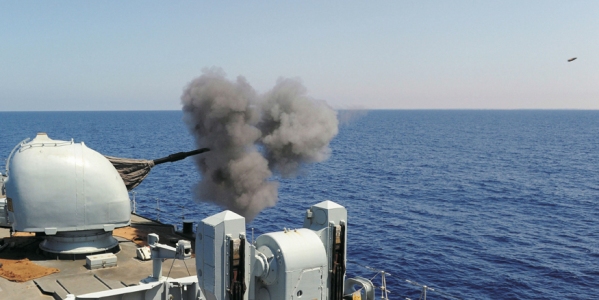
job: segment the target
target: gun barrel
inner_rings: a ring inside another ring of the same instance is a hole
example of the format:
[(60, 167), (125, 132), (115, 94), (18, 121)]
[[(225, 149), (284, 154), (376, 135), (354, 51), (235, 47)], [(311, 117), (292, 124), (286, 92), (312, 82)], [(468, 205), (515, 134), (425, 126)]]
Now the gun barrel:
[(211, 150), (208, 148), (200, 148), (202, 149), (197, 149), (192, 151), (186, 152), (180, 152), (169, 155), (169, 156), (153, 160), (154, 164), (155, 165), (156, 165), (168, 162), (173, 162), (181, 160), (189, 156), (191, 156), (206, 152)]

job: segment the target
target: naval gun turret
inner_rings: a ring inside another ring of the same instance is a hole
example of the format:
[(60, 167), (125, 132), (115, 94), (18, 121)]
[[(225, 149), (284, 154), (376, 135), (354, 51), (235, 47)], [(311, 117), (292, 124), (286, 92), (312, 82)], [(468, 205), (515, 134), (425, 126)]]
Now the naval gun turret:
[(128, 191), (141, 183), (153, 166), (158, 164), (180, 160), (188, 156), (208, 151), (208, 149), (199, 149), (194, 151), (177, 153), (157, 160), (136, 160), (120, 158), (109, 158), (89, 148), (82, 142), (54, 140), (44, 133), (39, 133), (33, 140), (21, 142), (13, 151), (7, 160), (6, 169), (6, 177), (2, 176), (3, 188), (6, 192), (5, 205), (0, 206), (9, 213), (0, 222), (7, 223), (16, 231), (33, 232), (47, 237), (40, 245), (40, 249), (47, 254), (63, 258), (81, 258), (89, 254), (120, 251), (118, 241), (112, 237), (113, 229), (130, 225), (131, 207)]
[(45, 235), (46, 239), (40, 245), (41, 250), (50, 255), (68, 258), (77, 258), (87, 254), (105, 252), (118, 252), (120, 248), (116, 239), (112, 237), (113, 229), (130, 225), (130, 202), (128, 192), (119, 174), (109, 161), (101, 154), (89, 148), (82, 142), (54, 140), (44, 133), (40, 133), (30, 142), (25, 141), (16, 146), (6, 164), (7, 177), (5, 184), (8, 211), (13, 230), (29, 232)]

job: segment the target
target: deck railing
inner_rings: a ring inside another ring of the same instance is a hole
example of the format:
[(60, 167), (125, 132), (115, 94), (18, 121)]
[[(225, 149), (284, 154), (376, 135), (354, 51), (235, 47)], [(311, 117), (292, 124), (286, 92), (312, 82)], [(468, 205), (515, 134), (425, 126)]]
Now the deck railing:
[[(144, 209), (138, 210), (137, 205), (136, 196), (136, 192), (132, 190), (131, 205), (131, 212), (135, 214), (139, 214), (149, 218), (153, 218), (154, 221), (161, 222), (161, 217), (164, 219), (165, 216), (169, 216), (173, 219), (179, 219), (182, 221), (177, 224), (171, 224), (177, 228), (186, 221), (186, 207), (182, 205), (176, 204), (172, 204), (166, 207), (161, 198), (155, 198), (155, 202), (156, 204), (154, 210), (148, 209)], [(180, 209), (180, 214), (176, 213), (177, 209), (173, 209), (173, 206)]]

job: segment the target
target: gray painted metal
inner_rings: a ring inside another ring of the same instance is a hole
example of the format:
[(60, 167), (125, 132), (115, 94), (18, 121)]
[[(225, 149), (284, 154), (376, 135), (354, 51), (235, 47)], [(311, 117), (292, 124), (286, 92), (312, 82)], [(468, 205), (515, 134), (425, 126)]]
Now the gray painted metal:
[(255, 245), (258, 255), (266, 258), (265, 262), (266, 266), (261, 273), (257, 267), (255, 274), (260, 280), (255, 280), (256, 290), (265, 289), (269, 292), (271, 299), (295, 299), (301, 297), (308, 299), (326, 299), (328, 290), (326, 286), (328, 278), (328, 260), (325, 248), (318, 235), (313, 230), (303, 229), (286, 230), (281, 232), (267, 233), (257, 238)]
[[(245, 238), (245, 220), (242, 216), (230, 211), (225, 211), (202, 220), (198, 227), (196, 235), (196, 262), (198, 282), (205, 292), (207, 299), (228, 299), (227, 289), (229, 288), (230, 281), (227, 273), (229, 260), (228, 243), (229, 239)], [(245, 285), (248, 285), (249, 272), (250, 268), (246, 268), (246, 280)], [(248, 255), (249, 251), (245, 251), (246, 255), (246, 261), (250, 261)]]
[(179, 240), (175, 248), (162, 244), (158, 243), (159, 239), (158, 234), (148, 234), (147, 242), (148, 242), (150, 249), (150, 257), (153, 262), (153, 275), (143, 280), (144, 283), (163, 280), (162, 271), (162, 262), (166, 259), (178, 259), (183, 260), (191, 258), (191, 242), (184, 240)]
[(117, 256), (111, 253), (106, 253), (104, 254), (100, 254), (87, 256), (86, 259), (86, 267), (91, 270), (93, 269), (97, 269), (117, 266)]
[[(104, 290), (115, 289), (139, 284), (141, 280), (152, 274), (152, 262), (135, 259), (135, 253), (138, 246), (134, 242), (118, 237), (121, 251), (116, 254), (118, 261), (118, 267), (106, 268), (91, 270), (85, 267), (85, 256), (78, 260), (63, 260), (49, 259), (45, 260), (35, 253), (35, 249), (42, 239), (34, 237), (19, 237), (17, 243), (6, 243), (11, 239), (9, 228), (0, 228), (0, 239), (4, 238), (6, 247), (1, 251), (4, 258), (24, 255), (37, 264), (46, 267), (59, 269), (60, 272), (26, 282), (13, 282), (0, 277), (0, 299), (14, 299), (45, 300), (66, 299), (68, 292), (56, 282), (66, 278), (92, 275), (99, 282), (88, 285), (81, 285), (76, 294), (80, 295), (95, 292), (94, 287), (104, 286)], [(169, 276), (173, 278), (180, 278), (188, 276), (195, 276), (195, 260), (173, 260), (164, 261), (164, 276)], [(161, 241), (168, 241), (171, 247), (170, 240), (173, 236), (179, 236), (179, 240), (185, 238), (173, 231), (169, 233), (164, 230), (165, 226), (132, 214), (133, 227), (144, 232), (151, 231), (155, 228), (161, 230)], [(66, 279), (67, 287), (70, 281)]]
[(375, 300), (375, 288), (373, 283), (368, 279), (361, 277), (356, 277), (354, 278), (350, 278), (346, 280), (344, 294), (356, 294), (360, 295), (360, 298), (364, 300)]
[(5, 187), (4, 183), (6, 179), (6, 176), (5, 176), (0, 173), (0, 226), (6, 227), (10, 226), (10, 222), (8, 214), (7, 200), (5, 194)]
[(112, 231), (106, 232), (103, 230), (85, 230), (87, 231), (64, 232), (58, 232), (53, 235), (48, 236), (40, 245), (40, 249), (44, 251), (57, 254), (72, 255), (95, 253), (109, 251), (118, 246), (118, 242), (112, 235)]
[(105, 300), (155, 300), (168, 299), (191, 300), (205, 300), (206, 298), (202, 297), (197, 284), (197, 277), (191, 276), (174, 280), (170, 278), (166, 280), (117, 289), (98, 292), (75, 296), (71, 295), (65, 299), (78, 300), (88, 299)]
[[(331, 285), (329, 275), (332, 260), (333, 228), (337, 225), (346, 224), (347, 212), (344, 207), (330, 201), (324, 201), (312, 207), (307, 214), (303, 229), (285, 229), (281, 232), (268, 233), (258, 237), (253, 245), (248, 245), (246, 249), (245, 267), (246, 273), (245, 279), (248, 289), (244, 295), (244, 300), (306, 299), (328, 299), (328, 291)], [(230, 211), (226, 211), (205, 219), (199, 224), (196, 239), (196, 261), (199, 285), (206, 292), (205, 296), (209, 299), (227, 300), (230, 279), (228, 274), (229, 264), (228, 242), (237, 238), (245, 238), (245, 220), (240, 216)]]
[(5, 184), (7, 197), (12, 199), (14, 211), (10, 213), (13, 227), (17, 231), (36, 232), (44, 232), (49, 235), (64, 231), (75, 231), (99, 229), (109, 231), (117, 227), (128, 226), (130, 219), (130, 203), (126, 188), (119, 174), (109, 161), (101, 154), (85, 146), (83, 142), (52, 140), (45, 134), (38, 134), (36, 138), (29, 142), (20, 144), (9, 161), (10, 167), (8, 178)]
[[(245, 282), (247, 289), (243, 296), (243, 300), (271, 300), (312, 299), (330, 300), (329, 290), (331, 286), (329, 273), (331, 268), (333, 240), (333, 228), (340, 225), (347, 225), (347, 211), (341, 206), (330, 201), (325, 201), (311, 207), (307, 212), (304, 222), (305, 228), (291, 229), (265, 234), (257, 238), (253, 244), (249, 242), (245, 243)], [(106, 282), (95, 275), (91, 276), (62, 278), (56, 281), (64, 289), (58, 293), (68, 292), (64, 299), (100, 299), (104, 300), (131, 299), (156, 300), (160, 299), (201, 300), (230, 300), (229, 287), (231, 280), (229, 272), (230, 262), (229, 244), (238, 239), (245, 239), (245, 219), (229, 210), (204, 219), (198, 226), (196, 237), (196, 264), (197, 276), (193, 276), (173, 279), (157, 275), (162, 273), (162, 269), (156, 270), (156, 263), (161, 264), (165, 258), (186, 258), (189, 253), (190, 243), (180, 240), (175, 248), (158, 244), (158, 236), (150, 233), (148, 240), (154, 265), (153, 280), (143, 281), (139, 285), (110, 289), (106, 288), (119, 287), (118, 282), (109, 286)], [(362, 278), (345, 280), (344, 292), (346, 296), (356, 293), (354, 286), (362, 288), (358, 293), (366, 300), (371, 300), (374, 293), (374, 287), (370, 281)], [(96, 292), (75, 296), (88, 279), (95, 280), (90, 283)], [(57, 287), (47, 286), (48, 291)], [(109, 271), (117, 268), (93, 271)], [(42, 286), (44, 281), (40, 280)]]
[(8, 212), (7, 201), (6, 197), (0, 196), (0, 226), (6, 227), (10, 226), (10, 224)]

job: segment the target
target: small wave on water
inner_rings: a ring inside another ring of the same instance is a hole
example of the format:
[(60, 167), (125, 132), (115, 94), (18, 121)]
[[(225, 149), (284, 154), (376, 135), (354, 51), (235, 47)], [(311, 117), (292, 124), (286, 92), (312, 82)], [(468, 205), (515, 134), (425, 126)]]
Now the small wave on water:
[[(363, 266), (386, 270), (391, 299), (419, 298), (420, 288), (408, 283), (406, 279), (435, 288), (445, 294), (429, 292), (428, 299), (448, 299), (447, 294), (462, 299), (594, 299), (599, 285), (599, 234), (597, 230), (599, 189), (597, 169), (599, 162), (599, 144), (597, 140), (599, 111), (368, 111), (344, 124), (331, 144), (332, 154), (328, 161), (311, 166), (308, 173), (295, 179), (275, 178), (280, 182), (278, 205), (261, 212), (249, 226), (256, 235), (288, 228), (301, 227), (306, 208), (324, 200), (334, 201), (348, 208), (348, 276), (374, 277), (376, 272)], [(176, 152), (192, 150), (195, 142), (183, 124), (181, 111), (158, 112), (38, 112), (1, 113), (0, 164), (4, 162), (15, 144), (39, 131), (47, 132), (52, 138), (80, 141), (103, 154), (124, 157), (153, 159)], [(137, 212), (152, 219), (159, 215), (161, 222), (180, 224), (183, 218), (196, 222), (222, 210), (214, 205), (194, 202), (191, 188), (201, 178), (192, 161), (188, 160), (157, 166), (136, 190)], [(373, 281), (380, 285), (380, 276)]]

